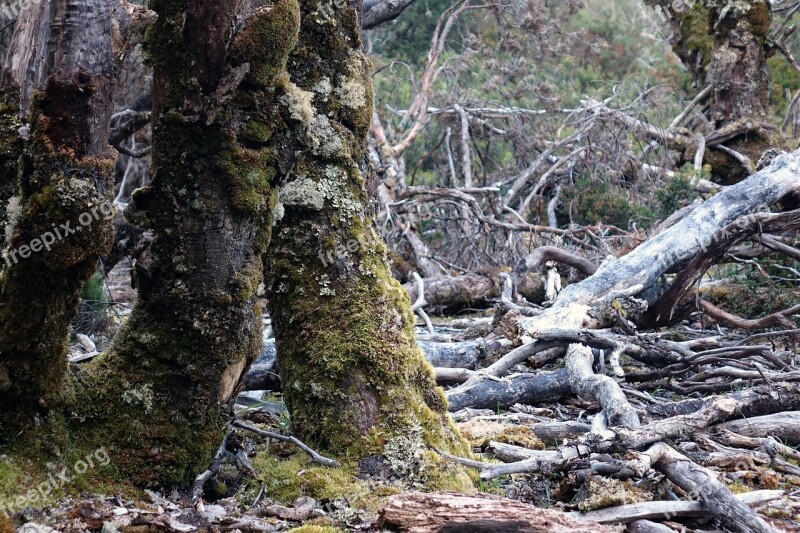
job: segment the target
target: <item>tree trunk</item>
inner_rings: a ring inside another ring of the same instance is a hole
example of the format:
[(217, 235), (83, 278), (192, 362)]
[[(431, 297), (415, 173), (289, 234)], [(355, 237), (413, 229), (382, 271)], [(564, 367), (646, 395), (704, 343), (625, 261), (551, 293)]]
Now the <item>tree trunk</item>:
[(371, 123), (373, 98), (368, 61), (361, 50), (359, 7), (355, 2), (331, 11), (324, 2), (313, 0), (304, 3), (299, 45), (289, 60), (290, 79), (283, 81), (281, 98), (286, 128), (279, 161), (285, 183), (279, 193), (283, 218), (278, 225), (267, 257), (268, 290), (285, 398), (297, 434), (335, 456), (362, 457), (384, 453), (383, 444), (403, 442), (461, 452), (468, 449), (448, 419), (446, 398), (435, 384), (433, 372), (415, 343), (414, 320), (406, 292), (391, 276), (384, 246), (374, 229), (367, 207), (369, 203), (364, 184), (366, 137)]
[[(226, 429), (226, 407), (239, 389), (244, 372), (257, 355), (262, 341), (261, 319), (255, 296), (262, 277), (261, 256), (269, 242), (277, 195), (271, 186), (276, 171), (272, 134), (278, 126), (275, 87), (298, 36), (299, 12), (297, 0), (255, 1), (154, 0), (151, 6), (159, 16), (145, 43), (154, 72), (153, 180), (150, 186), (135, 193), (128, 218), (155, 233), (149, 261), (137, 261), (135, 276), (140, 291), (136, 307), (110, 350), (77, 375), (76, 397), (71, 409), (84, 446), (106, 445), (115, 467), (137, 485), (186, 483), (206, 468)], [(238, 21), (233, 32), (229, 21)]]
[[(66, 349), (70, 325), (76, 313), (81, 287), (94, 271), (99, 257), (107, 251), (112, 233), (108, 217), (114, 213), (108, 198), (113, 161), (107, 142), (115, 64), (112, 42), (112, 7), (109, 0), (60, 0), (51, 2), (25, 2), (1, 78), (3, 110), (2, 129), (4, 179), (0, 194), (6, 231), (0, 291), (0, 436), (17, 435), (17, 428), (35, 428), (37, 419), (52, 422), (54, 432), (60, 427), (52, 410), (62, 402), (67, 368)], [(18, 111), (26, 120), (21, 132), (14, 116)], [(52, 445), (58, 438), (44, 440)]]
[[(699, 0), (695, 2), (677, 3), (666, 0), (648, 0), (669, 19), (672, 27), (672, 48), (693, 76), (696, 86), (713, 85), (713, 98), (708, 117), (716, 128), (744, 129), (726, 142), (726, 146), (746, 156), (755, 163), (767, 149), (781, 144), (779, 130), (760, 124), (766, 118), (769, 95), (769, 75), (767, 69), (767, 59), (770, 52), (767, 41), (772, 18), (770, 3), (766, 0)], [(712, 165), (712, 172), (729, 183), (736, 183), (749, 174), (730, 154), (710, 148), (705, 155), (705, 161)], [(682, 9), (674, 9), (677, 4), (683, 4)], [(747, 122), (760, 126), (754, 129)]]

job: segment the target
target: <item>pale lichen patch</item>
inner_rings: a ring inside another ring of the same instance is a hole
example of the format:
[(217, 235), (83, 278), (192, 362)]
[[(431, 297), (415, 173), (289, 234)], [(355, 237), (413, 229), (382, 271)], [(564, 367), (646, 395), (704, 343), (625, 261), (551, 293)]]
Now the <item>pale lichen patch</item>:
[(137, 386), (132, 386), (126, 382), (124, 385), (129, 388), (123, 392), (122, 399), (125, 403), (132, 404), (140, 404), (144, 407), (145, 413), (149, 413), (153, 410), (154, 394), (152, 385), (148, 383)]
[(7, 221), (5, 227), (5, 233), (6, 243), (10, 243), (13, 235), (13, 231), (22, 213), (22, 208), (19, 196), (12, 196), (8, 201), (6, 211)]
[(314, 106), (312, 105), (313, 93), (302, 89), (290, 81), (285, 81), (285, 94), (280, 98), (280, 102), (286, 106), (290, 112), (292, 118), (302, 122), (306, 127), (310, 127), (316, 113)]
[(311, 139), (312, 149), (312, 153), (325, 157), (330, 157), (335, 155), (343, 150), (344, 146), (341, 139), (331, 124), (330, 120), (325, 115), (317, 115), (313, 120), (309, 127), (309, 134)]
[(366, 90), (363, 84), (356, 79), (341, 77), (340, 81), (340, 85), (336, 88), (336, 92), (343, 106), (355, 109), (359, 109), (366, 105)]
[(301, 176), (282, 187), (279, 192), (279, 202), (284, 206), (294, 206), (311, 208), (317, 210), (322, 210), (327, 200), (337, 197), (337, 188), (336, 183), (329, 179), (324, 179), (317, 181), (305, 176)]

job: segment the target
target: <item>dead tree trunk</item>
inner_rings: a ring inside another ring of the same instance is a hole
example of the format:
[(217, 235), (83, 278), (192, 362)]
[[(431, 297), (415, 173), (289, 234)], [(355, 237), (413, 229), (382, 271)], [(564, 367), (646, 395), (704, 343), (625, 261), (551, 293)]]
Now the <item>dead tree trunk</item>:
[[(261, 317), (256, 304), (256, 292), (262, 277), (261, 255), (268, 245), (278, 197), (272, 188), (276, 159), (271, 137), (278, 125), (275, 87), (285, 68), (288, 53), (294, 48), (299, 27), (299, 8), (296, 0), (254, 1), (154, 0), (151, 7), (159, 14), (146, 45), (154, 73), (154, 175), (150, 186), (135, 193), (129, 218), (154, 232), (150, 262), (138, 261), (135, 274), (140, 294), (135, 308), (111, 349), (80, 372), (71, 411), (76, 414), (71, 423), (87, 447), (105, 445), (116, 468), (138, 485), (187, 483), (206, 468), (226, 429), (226, 406), (237, 392), (246, 368), (257, 355), (262, 341)], [(230, 21), (238, 21), (233, 32)]]
[(800, 150), (776, 159), (773, 164), (745, 180), (724, 190), (702, 204), (673, 226), (648, 240), (623, 257), (604, 263), (593, 275), (578, 283), (568, 286), (559, 296), (554, 305), (539, 316), (521, 319), (522, 328), (534, 337), (537, 330), (558, 327), (601, 327), (613, 324), (620, 315), (635, 320), (661, 295), (660, 289), (654, 286), (662, 275), (679, 267), (713, 245), (722, 230), (735, 221), (744, 226), (754, 222), (745, 216), (771, 205), (800, 187)]
[(286, 401), (296, 433), (336, 456), (362, 457), (383, 452), (383, 443), (399, 440), (462, 452), (468, 449), (449, 421), (445, 397), (435, 384), (432, 370), (415, 343), (414, 322), (407, 293), (392, 277), (386, 261), (386, 250), (370, 220), (363, 175), (366, 141), (372, 117), (372, 91), (368, 61), (362, 52), (357, 1), (331, 11), (323, 1), (304, 1), (300, 44), (289, 60), (289, 76), (281, 86), (285, 135), (279, 162), (285, 184), (281, 187), (279, 211), (283, 214), (266, 257), (270, 307)]
[[(7, 227), (0, 283), (0, 436), (17, 435), (17, 428), (34, 428), (34, 418), (51, 422), (53, 435), (62, 428), (51, 411), (62, 402), (67, 368), (66, 347), (70, 325), (76, 313), (81, 287), (94, 271), (99, 257), (106, 252), (112, 235), (109, 217), (114, 212), (109, 200), (113, 159), (107, 144), (113, 82), (116, 67), (112, 45), (112, 6), (110, 0), (59, 0), (55, 2), (25, 2), (0, 81), (3, 87), (2, 162), (4, 173), (1, 197)], [(19, 111), (25, 123), (21, 129), (14, 116)]]
[[(725, 233), (732, 224), (742, 227), (768, 223), (769, 219), (785, 219), (785, 214), (753, 213), (773, 204), (788, 194), (800, 189), (800, 150), (776, 159), (771, 165), (743, 181), (727, 188), (702, 204), (673, 226), (651, 238), (623, 257), (606, 262), (591, 276), (566, 288), (551, 307), (534, 316), (519, 318), (519, 333), (534, 340), (529, 352), (534, 353), (539, 346), (550, 341), (540, 338), (539, 332), (561, 328), (604, 328), (621, 322), (637, 321), (665, 292), (657, 283), (664, 273), (676, 271), (706, 250), (714, 248), (717, 242), (728, 237)], [(448, 391), (448, 398), (459, 398), (460, 407), (468, 407), (479, 401), (475, 394), (487, 376), (478, 374), (463, 384)], [(528, 351), (518, 349), (511, 352), (487, 368), (483, 374), (498, 376), (507, 372), (517, 363), (526, 360)], [(675, 283), (681, 282), (679, 275)]]

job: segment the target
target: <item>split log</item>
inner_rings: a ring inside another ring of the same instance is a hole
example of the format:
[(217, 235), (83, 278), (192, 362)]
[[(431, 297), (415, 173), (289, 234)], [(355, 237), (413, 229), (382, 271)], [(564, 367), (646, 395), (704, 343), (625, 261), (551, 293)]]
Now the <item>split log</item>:
[(495, 409), (509, 407), (517, 403), (528, 404), (542, 403), (560, 400), (572, 394), (568, 372), (565, 368), (552, 372), (541, 372), (537, 374), (519, 374), (500, 379), (477, 372), (468, 382), (469, 387), (460, 387), (452, 389), (446, 393), (450, 411), (457, 411), (466, 407)]
[(414, 533), (454, 532), (461, 531), (517, 531), (529, 533), (573, 533), (577, 531), (584, 533), (616, 532), (617, 529), (553, 510), (540, 508), (521, 502), (484, 494), (468, 496), (456, 493), (438, 493), (428, 494), (415, 492), (392, 496), (381, 511), (382, 525)]
[(705, 508), (718, 519), (726, 527), (732, 531), (744, 533), (775, 533), (775, 530), (753, 511), (740, 501), (723, 485), (717, 479), (713, 472), (693, 462), (664, 443), (658, 443), (642, 454), (654, 468), (660, 471), (672, 482), (688, 493), (692, 499), (698, 499), (702, 501)]

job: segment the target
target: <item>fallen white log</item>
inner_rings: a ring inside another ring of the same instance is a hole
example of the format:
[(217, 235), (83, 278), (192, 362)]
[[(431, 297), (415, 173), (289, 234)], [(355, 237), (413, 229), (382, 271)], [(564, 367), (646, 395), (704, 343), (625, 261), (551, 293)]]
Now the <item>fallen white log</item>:
[(594, 274), (582, 281), (566, 287), (552, 306), (536, 317), (525, 317), (519, 320), (521, 329), (535, 339), (537, 330), (558, 327), (564, 328), (603, 327), (613, 322), (614, 315), (608, 308), (617, 295), (631, 297), (637, 296), (654, 285), (663, 274), (694, 257), (704, 249), (713, 245), (711, 241), (718, 232), (742, 217), (772, 205), (787, 194), (800, 188), (800, 149), (776, 159), (772, 164), (739, 183), (726, 188), (700, 205), (676, 224), (651, 238), (623, 257), (603, 263)]

